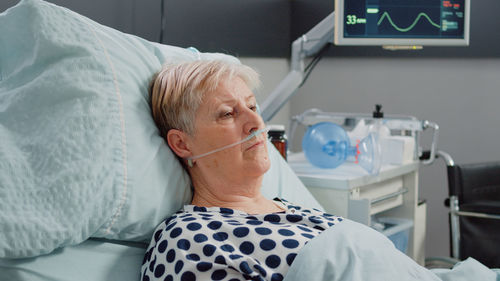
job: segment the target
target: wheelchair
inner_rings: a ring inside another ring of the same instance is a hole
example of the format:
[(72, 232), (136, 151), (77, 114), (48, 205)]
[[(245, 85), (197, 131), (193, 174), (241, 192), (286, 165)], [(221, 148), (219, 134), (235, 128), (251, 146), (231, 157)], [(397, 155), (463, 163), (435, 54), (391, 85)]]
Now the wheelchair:
[(449, 154), (443, 151), (436, 151), (436, 158), (442, 158), (447, 165), (448, 187), (449, 196), (444, 203), (449, 209), (450, 241), (450, 256), (456, 260), (463, 260), (472, 257), (490, 268), (500, 268), (500, 162), (490, 162), (456, 165)]

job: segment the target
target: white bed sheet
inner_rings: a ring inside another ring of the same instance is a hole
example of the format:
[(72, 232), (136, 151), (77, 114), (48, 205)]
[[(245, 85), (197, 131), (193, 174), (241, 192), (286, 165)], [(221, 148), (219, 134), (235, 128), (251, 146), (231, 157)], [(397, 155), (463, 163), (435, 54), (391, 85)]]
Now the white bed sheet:
[(283, 281), (339, 281), (352, 280), (375, 281), (398, 281), (402, 280), (409, 281), (470, 281), (474, 280), (489, 281), (500, 281), (500, 272), (494, 269), (489, 269), (475, 260), (470, 258), (458, 264), (451, 270), (447, 269), (439, 270), (429, 270), (417, 264), (402, 252), (396, 249), (390, 240), (378, 231), (361, 224), (346, 219), (341, 223), (326, 230), (307, 244), (298, 254)]
[(90, 239), (78, 245), (55, 250), (53, 253), (34, 258), (16, 259), (0, 259), (0, 280), (5, 281), (101, 281), (109, 280), (136, 281), (140, 280), (140, 270), (147, 245), (136, 243), (113, 243)]

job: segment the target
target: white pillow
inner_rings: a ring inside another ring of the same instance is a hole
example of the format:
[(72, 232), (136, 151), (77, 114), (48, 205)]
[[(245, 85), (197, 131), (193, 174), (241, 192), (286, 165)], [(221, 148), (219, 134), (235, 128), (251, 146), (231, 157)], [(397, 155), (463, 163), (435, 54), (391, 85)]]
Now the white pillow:
[[(101, 25), (69, 10), (40, 0), (25, 0), (0, 15), (0, 233), (0, 257), (14, 258), (35, 256), (50, 252), (59, 247), (78, 244), (91, 236), (123, 240), (148, 241), (155, 226), (190, 200), (189, 178), (160, 136), (150, 115), (147, 87), (152, 76), (164, 63), (201, 59), (223, 59), (238, 62), (236, 58), (221, 54), (198, 53), (187, 49), (153, 43)], [(276, 194), (283, 177), (304, 192), (304, 188), (298, 179), (292, 183), (285, 162), (275, 161), (265, 184), (269, 196)], [(292, 186), (289, 191), (298, 190)]]

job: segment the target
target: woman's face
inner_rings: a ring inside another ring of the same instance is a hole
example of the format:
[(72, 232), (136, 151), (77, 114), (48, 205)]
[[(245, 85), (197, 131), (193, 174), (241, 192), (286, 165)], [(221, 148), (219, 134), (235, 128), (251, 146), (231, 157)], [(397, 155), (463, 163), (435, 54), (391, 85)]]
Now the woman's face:
[[(240, 78), (235, 78), (220, 84), (215, 91), (206, 93), (196, 113), (193, 136), (190, 137), (189, 146), (194, 156), (202, 154), (239, 141), (245, 138), (253, 131), (263, 129), (265, 125), (261, 117), (256, 111), (256, 99), (252, 92)], [(270, 165), (267, 150), (266, 134), (262, 133), (248, 141), (195, 160), (201, 171), (209, 171), (210, 176), (218, 176), (225, 180), (243, 180), (248, 176), (252, 177), (261, 176), (269, 169)]]

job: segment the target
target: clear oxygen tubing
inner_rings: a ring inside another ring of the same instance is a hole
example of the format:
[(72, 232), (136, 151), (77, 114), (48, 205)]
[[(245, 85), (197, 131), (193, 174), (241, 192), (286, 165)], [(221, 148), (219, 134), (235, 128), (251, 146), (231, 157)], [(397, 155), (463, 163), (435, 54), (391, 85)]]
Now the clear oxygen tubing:
[(193, 167), (193, 163), (192, 160), (198, 159), (209, 155), (218, 152), (235, 146), (250, 140), (255, 137), (262, 133), (266, 133), (270, 130), (267, 126), (266, 128), (261, 129), (253, 132), (243, 139), (234, 143), (221, 147), (205, 153), (199, 155), (193, 156), (186, 158), (189, 167)]

